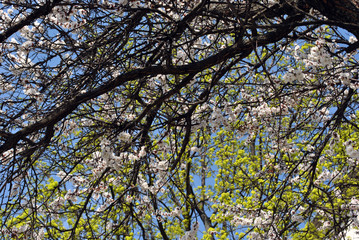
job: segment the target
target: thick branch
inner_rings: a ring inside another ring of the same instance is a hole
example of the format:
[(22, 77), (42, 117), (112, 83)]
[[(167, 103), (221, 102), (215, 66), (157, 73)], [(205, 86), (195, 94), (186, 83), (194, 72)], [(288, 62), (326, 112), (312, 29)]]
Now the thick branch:
[[(76, 96), (71, 99), (57, 108), (46, 117), (35, 123), (24, 128), (11, 136), (6, 138), (5, 143), (0, 148), (0, 152), (4, 152), (15, 146), (20, 139), (49, 125), (55, 124), (75, 110), (79, 105), (110, 91), (119, 86), (127, 82), (147, 76), (154, 76), (160, 74), (182, 74), (197, 73), (205, 69), (207, 69), (235, 56), (244, 52), (249, 52), (255, 48), (276, 42), (288, 35), (294, 28), (294, 24), (286, 28), (280, 28), (257, 37), (243, 42), (238, 42), (231, 46), (226, 48), (219, 52), (203, 60), (185, 65), (179, 66), (152, 66), (140, 69), (136, 69), (132, 71), (123, 74), (103, 85), (93, 90)], [(295, 22), (302, 19), (303, 15), (297, 15), (288, 18), (287, 23)], [(247, 57), (247, 54), (243, 54), (242, 58)]]
[(47, 1), (46, 4), (36, 9), (23, 20), (16, 24), (8, 28), (7, 30), (0, 34), (0, 43), (4, 42), (5, 40), (25, 26), (29, 25), (36, 20), (40, 18), (49, 14), (55, 6), (61, 2), (63, 0), (55, 0), (51, 1)]

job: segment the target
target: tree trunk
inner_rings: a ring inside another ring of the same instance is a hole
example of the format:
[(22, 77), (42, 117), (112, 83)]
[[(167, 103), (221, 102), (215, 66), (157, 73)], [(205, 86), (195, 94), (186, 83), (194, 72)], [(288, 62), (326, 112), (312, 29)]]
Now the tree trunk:
[(305, 0), (305, 3), (312, 7), (320, 12), (330, 20), (338, 22), (336, 25), (344, 28), (354, 34), (359, 39), (359, 0)]

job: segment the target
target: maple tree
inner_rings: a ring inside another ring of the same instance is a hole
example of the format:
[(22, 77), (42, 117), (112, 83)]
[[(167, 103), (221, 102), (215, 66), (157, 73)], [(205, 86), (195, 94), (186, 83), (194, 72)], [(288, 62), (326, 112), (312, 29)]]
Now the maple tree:
[(22, 239), (313, 239), (344, 239), (348, 230), (359, 226), (358, 158), (358, 72), (359, 2), (355, 0), (300, 0), (154, 1), (123, 0), (117, 1), (6, 0), (0, 3), (0, 48), (1, 52), (0, 79), (0, 138), (1, 166), (0, 235), (5, 238)]

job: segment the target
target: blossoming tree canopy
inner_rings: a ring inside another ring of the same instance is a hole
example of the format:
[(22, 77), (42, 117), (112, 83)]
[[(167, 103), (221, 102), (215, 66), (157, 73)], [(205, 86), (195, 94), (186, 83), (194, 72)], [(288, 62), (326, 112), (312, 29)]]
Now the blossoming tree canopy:
[(77, 1), (73, 0), (5, 0), (0, 2), (0, 197), (0, 236), (5, 239), (297, 239), (343, 239), (349, 230), (359, 228), (359, 177), (358, 172), (359, 150), (358, 74), (359, 0), (233, 0), (219, 1), (197, 0), (190, 1), (120, 0)]

